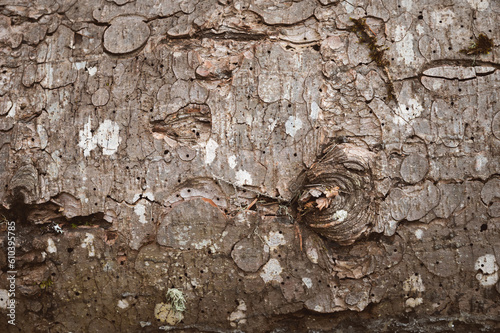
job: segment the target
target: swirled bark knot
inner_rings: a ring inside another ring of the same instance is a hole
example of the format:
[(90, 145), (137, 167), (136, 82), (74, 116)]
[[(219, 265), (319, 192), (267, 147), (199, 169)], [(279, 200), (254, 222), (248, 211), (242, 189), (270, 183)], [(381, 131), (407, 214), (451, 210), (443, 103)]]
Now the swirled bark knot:
[(371, 175), (371, 165), (374, 157), (374, 153), (354, 145), (346, 143), (327, 147), (323, 156), (306, 171), (304, 185), (299, 198), (299, 209), (302, 221), (319, 234), (342, 245), (349, 245), (361, 236), (370, 232), (372, 227), (375, 223), (376, 211), (373, 199), (373, 183)]

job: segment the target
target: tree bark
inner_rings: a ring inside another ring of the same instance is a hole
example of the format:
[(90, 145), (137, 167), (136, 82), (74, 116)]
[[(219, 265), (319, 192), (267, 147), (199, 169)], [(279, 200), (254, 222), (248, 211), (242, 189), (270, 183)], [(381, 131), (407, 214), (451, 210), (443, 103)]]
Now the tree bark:
[[(428, 3), (423, 1), (237, 0), (176, 1), (172, 0), (43, 0), (0, 4), (0, 211), (2, 239), (0, 257), (0, 328), (4, 332), (152, 332), (158, 329), (177, 332), (322, 332), (395, 331), (399, 332), (494, 331), (499, 329), (500, 181), (500, 78), (499, 47), (500, 4), (496, 1), (469, 0), (458, 3)], [(8, 323), (11, 300), (15, 300), (15, 326)], [(8, 239), (15, 237), (15, 256)], [(9, 278), (15, 276), (15, 296)]]

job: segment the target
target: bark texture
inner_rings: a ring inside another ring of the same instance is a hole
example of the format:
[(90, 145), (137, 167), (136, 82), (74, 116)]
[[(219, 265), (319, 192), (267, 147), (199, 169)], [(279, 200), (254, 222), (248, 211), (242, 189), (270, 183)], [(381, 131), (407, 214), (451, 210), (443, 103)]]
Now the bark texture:
[[(418, 1), (332, 0), (21, 0), (0, 2), (0, 207), (2, 236), (7, 235), (7, 221), (16, 221), (17, 327), (0, 320), (0, 331), (17, 332), (343, 332), (378, 331), (396, 332), (493, 331), (500, 329), (499, 275), (500, 245), (500, 33), (500, 2), (493, 0)], [(6, 319), (8, 295), (6, 237), (1, 237), (0, 311)], [(186, 311), (176, 311), (172, 288), (182, 290)]]

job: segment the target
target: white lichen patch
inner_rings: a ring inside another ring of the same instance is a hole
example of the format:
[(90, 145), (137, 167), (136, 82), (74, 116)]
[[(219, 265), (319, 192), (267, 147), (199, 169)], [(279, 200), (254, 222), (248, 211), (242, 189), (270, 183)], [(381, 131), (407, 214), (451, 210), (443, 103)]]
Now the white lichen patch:
[(308, 289), (312, 288), (313, 284), (312, 285), (312, 280), (310, 278), (306, 277), (302, 278), (302, 280), (304, 284)]
[(411, 275), (408, 279), (404, 281), (403, 286), (403, 290), (406, 292), (423, 292), (425, 291), (425, 287), (423, 283), (420, 275)]
[(211, 164), (214, 160), (216, 156), (216, 151), (219, 146), (219, 144), (215, 141), (213, 139), (209, 139), (205, 147), (205, 164)]
[(286, 122), (285, 121), (285, 126), (286, 134), (290, 135), (290, 136), (294, 137), (298, 131), (302, 128), (303, 124), (301, 120), (298, 117), (290, 116)]
[(119, 125), (115, 122), (108, 119), (101, 123), (98, 129), (95, 137), (96, 137), (97, 144), (101, 147), (104, 155), (112, 155), (116, 152), (121, 141), (119, 134)]
[(272, 281), (281, 282), (283, 281), (281, 276), (280, 275), (282, 272), (282, 268), (278, 260), (273, 258), (268, 261), (263, 267), (261, 272), (260, 275), (264, 282), (267, 283)]
[(311, 108), (310, 117), (312, 120), (317, 120), (319, 118), (320, 108), (316, 102), (312, 102), (311, 104)]
[(408, 33), (400, 42), (396, 43), (396, 50), (399, 56), (398, 57), (398, 61), (400, 62), (404, 62), (405, 65), (410, 65), (414, 63), (416, 59), (415, 57), (414, 48), (414, 38), (412, 34)]
[(237, 164), (236, 161), (236, 156), (234, 155), (232, 155), (228, 157), (228, 165), (229, 165), (231, 169), (234, 169), (235, 168)]
[(399, 41), (403, 39), (407, 32), (407, 27), (399, 25), (397, 25), (394, 31), (394, 37), (396, 41)]
[(268, 236), (264, 236), (265, 241), (271, 251), (277, 248), (281, 245), (285, 245), (286, 241), (282, 233), (273, 231), (271, 231)]
[(423, 110), (423, 106), (417, 100), (413, 98), (409, 98), (406, 104), (400, 104), (399, 107), (397, 114), (407, 122), (416, 118), (420, 117)]
[(483, 154), (485, 153), (479, 153), (475, 158), (474, 169), (476, 172), (480, 172), (484, 170), (488, 163), (488, 158)]
[(40, 147), (42, 150), (46, 148), (48, 143), (48, 136), (47, 132), (43, 126), (41, 125), (37, 125), (37, 133), (39, 137), (40, 141)]
[(84, 152), (84, 156), (90, 156), (90, 152), (96, 148), (97, 147), (96, 140), (94, 140), (91, 125), (91, 117), (89, 116), (88, 122), (84, 125), (84, 129), (79, 131), (79, 136), (80, 140), (79, 142), (79, 146)]
[(252, 185), (252, 178), (249, 172), (245, 170), (238, 170), (236, 173), (236, 185), (240, 186), (245, 185)]
[(128, 301), (126, 300), (119, 300), (117, 304), (117, 308), (118, 307), (121, 309), (125, 309), (129, 307), (130, 305)]
[(57, 252), (57, 248), (52, 238), (48, 238), (47, 241), (47, 246), (46, 251), (49, 253), (55, 253)]
[(117, 152), (121, 140), (119, 133), (119, 124), (108, 119), (100, 124), (95, 135), (92, 132), (91, 118), (89, 115), (88, 122), (84, 125), (84, 129), (79, 131), (79, 142), (78, 146), (83, 150), (85, 156), (90, 156), (90, 152), (99, 146), (102, 148), (103, 155), (111, 155)]
[(312, 263), (317, 264), (318, 262), (319, 257), (316, 248), (312, 247), (308, 247), (306, 250), (306, 254), (308, 258)]
[(422, 304), (423, 303), (423, 299), (421, 297), (413, 298), (411, 297), (407, 299), (405, 303), (407, 307), (409, 307), (413, 308), (417, 306)]
[[(413, 308), (423, 303), (422, 293), (425, 291), (425, 287), (423, 283), (420, 274), (416, 275), (411, 275), (408, 279), (404, 281), (403, 285), (403, 289), (407, 295), (406, 297), (405, 306)], [(408, 293), (416, 294), (416, 297), (408, 297)]]
[(320, 305), (316, 305), (314, 308), (314, 311), (319, 312), (324, 312), (324, 307)]
[(94, 239), (94, 235), (90, 234), (91, 233), (86, 233), (86, 237), (83, 241), (81, 245), (82, 248), (87, 248), (89, 257), (94, 257), (95, 255)]
[(417, 229), (414, 234), (415, 234), (415, 237), (420, 240), (422, 239), (424, 233), (422, 229)]
[[(212, 245), (212, 241), (210, 240), (205, 239), (197, 243), (193, 243), (194, 248), (198, 250), (205, 248)], [(213, 248), (212, 246), (211, 248)]]
[(182, 313), (183, 312), (176, 311), (172, 309), (172, 305), (168, 303), (159, 303), (155, 305), (154, 313), (155, 317), (155, 318), (163, 323), (166, 323), (170, 325), (175, 325), (181, 321), (184, 317)]
[(476, 274), (476, 278), (482, 286), (491, 286), (496, 284), (498, 280), (498, 274), (499, 266), (497, 265), (495, 256), (491, 254), (487, 254), (480, 257), (476, 260), (474, 267), (476, 271), (481, 271)]
[(451, 9), (448, 8), (439, 10), (431, 11), (430, 13), (431, 19), (433, 23), (436, 27), (441, 27), (441, 28), (453, 25), (454, 23), (455, 17), (456, 15)]
[(7, 117), (11, 118), (15, 118), (16, 114), (17, 104), (15, 103), (13, 103), (9, 110), (9, 111), (6, 116)]
[(84, 61), (82, 62), (76, 62), (72, 63), (72, 68), (76, 70), (80, 70), (85, 68), (86, 66), (86, 62)]
[(279, 120), (274, 119), (270, 119), (272, 118), (268, 119), (269, 124), (268, 127), (269, 131), (272, 132), (276, 126), (278, 121)]
[(90, 67), (88, 68), (87, 68), (89, 75), (90, 76), (94, 76), (97, 72), (97, 67)]
[(240, 325), (246, 324), (246, 314), (247, 308), (246, 304), (243, 300), (239, 300), (239, 304), (235, 310), (229, 315), (228, 319), (230, 322), (231, 327), (236, 327)]
[(410, 11), (412, 8), (413, 0), (401, 0), (400, 5), (408, 11)]
[(339, 210), (335, 212), (332, 217), (333, 219), (339, 221), (337, 222), (342, 222), (347, 218), (348, 214), (348, 212), (344, 210)]
[(467, 1), (470, 5), (470, 6), (476, 10), (481, 11), (488, 9), (489, 5), (489, 1), (487, 0), (467, 0)]
[(134, 206), (134, 212), (139, 218), (139, 222), (143, 224), (145, 224), (147, 223), (146, 214), (145, 216), (146, 211), (146, 207), (143, 204), (139, 203)]

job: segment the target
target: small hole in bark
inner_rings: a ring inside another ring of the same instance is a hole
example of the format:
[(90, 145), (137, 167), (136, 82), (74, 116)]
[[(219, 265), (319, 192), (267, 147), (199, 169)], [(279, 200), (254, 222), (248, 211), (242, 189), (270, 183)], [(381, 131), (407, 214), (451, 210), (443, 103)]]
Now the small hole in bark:
[(202, 270), (200, 270), (200, 273), (203, 274), (205, 272)]
[(268, 50), (267, 53), (270, 54), (272, 52)]
[(439, 22), (440, 23), (442, 23), (441, 19)]
[(75, 292), (75, 295), (78, 296), (81, 294), (79, 292)]
[(189, 158), (190, 155), (188, 154), (186, 154), (186, 158)]
[(488, 227), (487, 224), (482, 224), (480, 228), (480, 230), (481, 232), (486, 231)]
[(438, 261), (436, 261), (436, 265), (437, 265), (441, 262)]
[(192, 191), (189, 189), (186, 191), (189, 193)]
[(252, 71), (253, 69), (253, 67), (250, 67), (249, 70)]
[(179, 193), (178, 195), (177, 193), (176, 197), (180, 197)]
[(419, 15), (418, 18), (419, 19), (423, 19), (423, 15)]
[(164, 153), (165, 155), (169, 153), (169, 150), (164, 150)]
[(452, 47), (448, 47), (448, 50), (452, 50)]
[(322, 92), (322, 88), (319, 88), (319, 92)]
[(293, 157), (297, 157), (297, 153), (292, 154), (295, 156)]
[(120, 265), (124, 265), (124, 261), (120, 261)]

